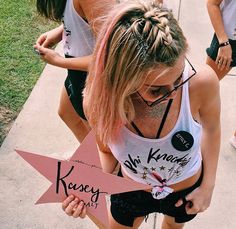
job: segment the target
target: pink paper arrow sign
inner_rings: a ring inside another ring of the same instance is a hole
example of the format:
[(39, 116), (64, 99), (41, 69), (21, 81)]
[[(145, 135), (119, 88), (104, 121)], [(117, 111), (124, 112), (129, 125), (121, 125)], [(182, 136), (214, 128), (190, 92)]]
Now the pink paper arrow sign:
[(71, 157), (70, 161), (64, 161), (23, 151), (16, 150), (17, 153), (39, 172), (49, 180), (52, 184), (36, 203), (36, 204), (49, 203), (62, 202), (68, 195), (72, 194), (79, 197), (80, 199), (84, 201), (88, 212), (100, 221), (105, 225), (108, 225), (107, 207), (106, 204), (105, 195), (146, 189), (150, 189), (150, 186), (127, 179), (116, 176), (111, 174), (105, 173), (102, 171), (94, 134), (91, 132), (82, 143), (80, 147), (76, 150), (75, 154)]

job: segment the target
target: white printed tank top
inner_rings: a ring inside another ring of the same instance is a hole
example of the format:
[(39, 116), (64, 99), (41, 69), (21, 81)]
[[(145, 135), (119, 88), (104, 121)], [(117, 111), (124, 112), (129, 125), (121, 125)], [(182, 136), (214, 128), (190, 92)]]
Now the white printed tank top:
[(74, 7), (73, 0), (67, 0), (63, 18), (64, 29), (63, 33), (64, 53), (66, 55), (68, 55), (74, 57), (79, 57), (86, 56), (92, 54), (94, 48), (95, 42), (95, 38), (93, 34), (92, 30), (90, 26), (76, 11)]
[[(173, 129), (165, 136), (159, 139), (151, 139), (142, 137), (132, 132), (124, 126), (120, 131), (120, 141), (116, 143), (110, 143), (108, 144), (113, 154), (120, 163), (125, 174), (132, 179), (138, 182), (151, 185), (153, 187), (152, 192), (154, 199), (161, 199), (165, 197), (174, 190), (168, 187), (168, 186), (182, 181), (196, 174), (200, 167), (202, 159), (200, 147), (202, 130), (202, 126), (193, 119), (190, 108), (189, 93), (189, 85), (187, 81), (183, 86), (181, 104), (179, 115), (176, 123)], [(187, 79), (189, 72), (189, 66), (186, 61), (182, 80)]]

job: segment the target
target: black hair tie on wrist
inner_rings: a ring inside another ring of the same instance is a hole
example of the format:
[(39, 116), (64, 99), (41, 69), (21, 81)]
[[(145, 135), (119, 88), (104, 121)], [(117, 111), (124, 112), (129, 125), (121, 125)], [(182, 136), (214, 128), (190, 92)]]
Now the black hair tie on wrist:
[(225, 41), (227, 42), (220, 43), (219, 46), (219, 47), (223, 47), (229, 45), (230, 44), (229, 41)]

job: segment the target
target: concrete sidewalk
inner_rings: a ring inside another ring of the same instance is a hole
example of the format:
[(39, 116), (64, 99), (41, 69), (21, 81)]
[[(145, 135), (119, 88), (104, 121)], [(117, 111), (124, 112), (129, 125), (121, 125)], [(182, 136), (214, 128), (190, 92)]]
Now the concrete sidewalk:
[[(64, 152), (73, 152), (78, 147), (78, 143), (71, 133), (59, 118), (57, 112), (61, 89), (66, 75), (66, 71), (49, 65), (47, 65), (36, 85), (0, 149), (0, 173), (1, 177), (0, 182), (0, 228), (9, 229), (40, 229), (85, 228), (87, 229), (96, 228), (88, 219), (82, 220), (76, 220), (68, 217), (62, 212), (60, 204), (33, 205), (46, 190), (49, 187), (50, 183), (15, 153), (14, 149), (19, 149), (40, 154), (59, 158)], [(207, 211), (201, 214), (193, 221), (186, 225), (186, 229), (232, 229), (236, 228), (236, 207), (236, 200), (235, 196), (236, 192), (236, 150), (231, 147), (228, 142), (236, 127), (236, 99), (235, 95), (236, 87), (236, 72), (235, 70), (221, 82), (222, 114), (222, 142), (218, 173), (216, 186), (211, 206)], [(180, 23), (189, 42), (191, 50), (188, 56), (191, 62), (195, 65), (204, 63), (206, 58), (205, 49), (209, 44), (212, 36), (212, 30), (205, 6), (205, 0), (168, 0), (167, 2), (173, 9), (175, 14), (179, 16)], [(141, 229), (150, 229), (160, 228), (160, 222), (162, 217), (158, 215), (156, 221), (153, 214), (147, 222), (142, 224)]]

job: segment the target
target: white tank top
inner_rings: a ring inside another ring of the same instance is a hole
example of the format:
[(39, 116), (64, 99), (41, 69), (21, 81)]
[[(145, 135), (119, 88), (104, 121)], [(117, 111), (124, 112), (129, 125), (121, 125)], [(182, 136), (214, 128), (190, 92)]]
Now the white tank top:
[(75, 57), (79, 57), (86, 56), (92, 54), (95, 43), (95, 38), (89, 25), (76, 11), (74, 7), (73, 0), (67, 0), (63, 18), (64, 29), (63, 33), (64, 53), (64, 54), (69, 55)]
[[(108, 145), (116, 159), (119, 161), (125, 174), (132, 179), (139, 182), (153, 186), (152, 194), (155, 199), (161, 199), (165, 197), (174, 190), (168, 187), (168, 186), (184, 180), (196, 174), (200, 168), (202, 161), (200, 146), (201, 140), (202, 128), (200, 124), (193, 120), (190, 108), (188, 81), (183, 86), (181, 104), (179, 116), (174, 127), (165, 137), (158, 139), (151, 139), (142, 137), (132, 132), (124, 126), (120, 130), (120, 141), (109, 143)], [(185, 63), (185, 69), (183, 75), (183, 80), (187, 78), (189, 73), (189, 65)]]
[(236, 0), (224, 0), (221, 4), (221, 9), (223, 20), (225, 30), (227, 35), (228, 35), (229, 39), (236, 40)]

